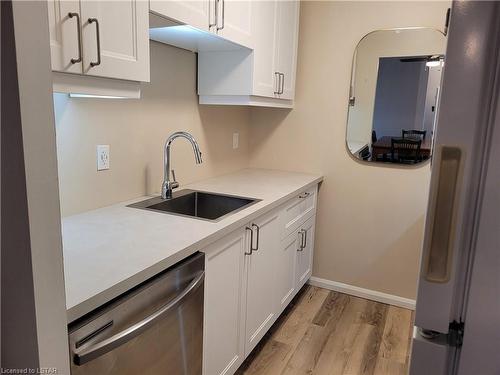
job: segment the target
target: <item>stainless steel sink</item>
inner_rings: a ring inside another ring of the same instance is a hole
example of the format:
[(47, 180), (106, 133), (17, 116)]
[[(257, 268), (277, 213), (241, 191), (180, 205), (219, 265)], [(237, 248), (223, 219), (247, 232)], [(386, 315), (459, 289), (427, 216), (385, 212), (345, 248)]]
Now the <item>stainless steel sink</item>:
[(185, 189), (174, 193), (172, 199), (164, 199), (157, 197), (149, 199), (129, 205), (128, 207), (143, 209), (172, 214), (213, 221), (217, 221), (230, 214), (234, 213), (260, 201), (259, 199), (219, 194), (199, 191), (189, 190)]

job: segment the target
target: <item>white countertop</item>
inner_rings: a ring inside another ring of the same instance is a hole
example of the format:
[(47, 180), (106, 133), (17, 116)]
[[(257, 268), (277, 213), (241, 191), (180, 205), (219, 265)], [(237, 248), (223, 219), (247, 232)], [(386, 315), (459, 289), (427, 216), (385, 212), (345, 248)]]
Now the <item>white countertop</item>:
[(63, 218), (62, 229), (67, 312), (69, 322), (73, 321), (174, 264), (264, 213), (278, 206), (307, 188), (322, 181), (322, 177), (316, 175), (259, 169), (247, 169), (234, 173), (183, 186), (178, 190), (193, 189), (255, 198), (263, 200), (216, 222), (212, 222), (140, 209), (125, 207), (129, 204), (149, 198), (144, 197), (83, 213)]

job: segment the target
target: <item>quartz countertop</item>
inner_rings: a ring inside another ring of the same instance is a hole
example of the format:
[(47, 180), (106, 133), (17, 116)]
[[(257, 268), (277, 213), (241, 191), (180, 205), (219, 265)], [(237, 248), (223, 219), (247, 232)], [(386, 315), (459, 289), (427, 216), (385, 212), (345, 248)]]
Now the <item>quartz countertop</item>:
[(318, 183), (322, 180), (321, 176), (309, 174), (259, 169), (245, 169), (240, 171), (184, 186), (178, 190), (190, 189), (255, 198), (261, 201), (215, 222), (128, 207), (126, 206), (150, 197), (143, 197), (63, 218), (62, 229), (67, 312), (69, 323), (75, 320), (192, 254), (266, 212), (280, 205), (309, 187)]

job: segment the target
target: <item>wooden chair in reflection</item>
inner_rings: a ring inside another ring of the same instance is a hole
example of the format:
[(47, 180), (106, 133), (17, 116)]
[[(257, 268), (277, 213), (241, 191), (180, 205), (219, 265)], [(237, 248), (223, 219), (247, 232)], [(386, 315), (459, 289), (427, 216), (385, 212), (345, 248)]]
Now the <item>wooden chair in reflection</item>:
[[(390, 161), (387, 154), (386, 153), (382, 153), (380, 154), (371, 154), (370, 156), (372, 161), (383, 161), (385, 162)], [(377, 136), (377, 134), (375, 130), (372, 130), (371, 141), (372, 139), (372, 144), (376, 143), (378, 139)]]
[(425, 140), (427, 131), (423, 130), (413, 130), (415, 129), (410, 130), (406, 130), (402, 129), (402, 138), (407, 139), (405, 138), (416, 139)]
[(421, 161), (420, 151), (422, 140), (418, 139), (400, 138), (391, 138), (391, 161), (395, 163), (412, 164), (417, 163)]

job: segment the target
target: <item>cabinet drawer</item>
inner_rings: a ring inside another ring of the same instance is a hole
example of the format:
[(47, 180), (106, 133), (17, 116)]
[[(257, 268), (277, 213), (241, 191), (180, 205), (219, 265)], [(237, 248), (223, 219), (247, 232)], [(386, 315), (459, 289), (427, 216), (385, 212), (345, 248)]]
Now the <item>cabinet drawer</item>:
[(308, 218), (315, 212), (317, 199), (317, 185), (316, 185), (302, 192), (296, 197), (290, 200), (284, 207), (282, 215), (283, 224), (282, 239), (289, 235), (294, 231)]

